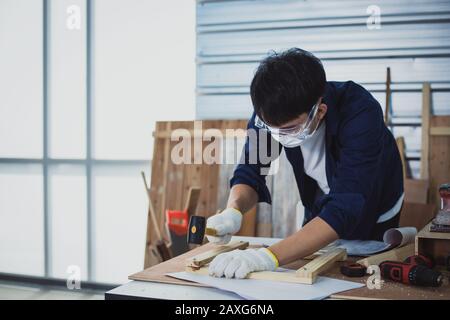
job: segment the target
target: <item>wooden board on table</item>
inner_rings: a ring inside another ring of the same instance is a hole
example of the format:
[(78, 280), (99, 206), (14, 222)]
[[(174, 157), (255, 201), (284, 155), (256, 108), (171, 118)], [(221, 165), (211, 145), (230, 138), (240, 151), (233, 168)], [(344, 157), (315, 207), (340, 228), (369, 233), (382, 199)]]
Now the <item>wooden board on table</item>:
[[(410, 286), (386, 280), (382, 285), (381, 289), (370, 289), (366, 286), (364, 287), (343, 292), (333, 295), (329, 298), (338, 299), (357, 299), (361, 300), (372, 299), (445, 299), (450, 300), (450, 286), (445, 286), (437, 288), (426, 288)], [(185, 260), (206, 251), (211, 250), (213, 244), (206, 244), (184, 254), (135, 274), (131, 275), (129, 279), (134, 280), (174, 284), (204, 287), (208, 286), (188, 281), (181, 280), (165, 276), (166, 273), (185, 271)], [(333, 267), (324, 273), (323, 276), (366, 284), (368, 276), (360, 278), (350, 278), (341, 274), (339, 268), (345, 262), (336, 262)], [(303, 260), (299, 260), (282, 267), (290, 269), (297, 270), (310, 261)], [(347, 262), (355, 261), (359, 258), (349, 257)]]
[(404, 261), (408, 257), (414, 255), (414, 244), (410, 244), (402, 247), (397, 248), (371, 256), (365, 258), (357, 261), (357, 263), (368, 267), (372, 265), (378, 265), (384, 261)]

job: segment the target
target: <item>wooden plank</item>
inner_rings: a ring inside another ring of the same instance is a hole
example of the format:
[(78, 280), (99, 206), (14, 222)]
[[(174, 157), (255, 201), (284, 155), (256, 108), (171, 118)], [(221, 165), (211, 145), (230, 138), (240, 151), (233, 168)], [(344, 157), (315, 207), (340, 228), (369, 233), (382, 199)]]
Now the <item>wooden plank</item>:
[(437, 239), (443, 239), (450, 240), (450, 233), (435, 232), (431, 232), (430, 229), (431, 221), (430, 223), (420, 230), (416, 237), (418, 238)]
[(403, 177), (404, 181), (409, 176), (409, 172), (407, 164), (407, 162), (405, 154), (405, 141), (404, 137), (401, 136), (396, 138), (396, 141), (399, 152), (400, 157), (402, 165)]
[(420, 175), (421, 179), (429, 179), (429, 130), (430, 126), (431, 104), (431, 88), (429, 83), (424, 83), (422, 91), (422, 131), (421, 154), (421, 168)]
[[(279, 272), (265, 271), (260, 271), (256, 272), (252, 272), (247, 275), (246, 279), (263, 280), (275, 281), (292, 283), (303, 284), (312, 284), (309, 278), (300, 277), (294, 273)], [(193, 273), (201, 275), (209, 275), (207, 267), (203, 267), (199, 269), (192, 268), (188, 266), (184, 269), (187, 272)]]
[(425, 204), (428, 203), (429, 180), (420, 179), (404, 179), (404, 189), (405, 195), (404, 200), (405, 202)]
[(347, 256), (346, 250), (341, 248), (336, 248), (324, 253), (296, 271), (296, 276), (302, 279), (303, 283), (311, 284), (315, 282), (318, 275), (332, 267), (335, 262), (341, 260), (345, 260)]
[(224, 245), (219, 245), (208, 251), (200, 254), (191, 258), (186, 261), (187, 266), (195, 267), (199, 268), (207, 264), (213, 260), (217, 255), (234, 250), (239, 249), (244, 249), (249, 246), (249, 242), (241, 241), (237, 241)]
[(450, 127), (431, 127), (430, 130), (430, 135), (433, 136), (449, 136), (450, 134)]
[(418, 230), (420, 230), (435, 216), (436, 208), (434, 204), (415, 203), (407, 202), (405, 201), (402, 208), (400, 217), (399, 226), (402, 227), (414, 227)]
[(379, 265), (381, 262), (389, 260), (392, 261), (404, 261), (408, 257), (414, 255), (414, 250), (415, 246), (414, 244), (410, 244), (405, 246), (391, 250), (375, 255), (362, 259), (357, 261), (357, 263), (366, 266), (364, 267), (368, 267), (371, 265)]
[(385, 103), (386, 107), (385, 110), (385, 114), (384, 121), (386, 125), (389, 125), (390, 120), (391, 108), (391, 72), (390, 67), (387, 67), (386, 74), (386, 94)]
[(201, 191), (201, 188), (197, 187), (191, 187), (188, 193), (188, 197), (186, 201), (185, 209), (183, 210), (187, 211), (189, 216), (195, 214), (197, 208), (200, 195)]
[[(175, 137), (194, 138), (198, 138), (202, 139), (205, 138), (209, 138), (217, 135), (206, 132), (198, 131), (192, 129), (188, 130), (180, 131), (173, 135), (173, 131), (154, 132), (152, 136), (156, 138), (169, 139), (174, 135)], [(223, 129), (217, 128), (221, 133), (222, 137), (227, 135), (233, 137), (240, 138), (244, 138), (247, 136), (241, 131), (235, 131), (237, 132), (228, 131), (228, 132)], [(240, 124), (240, 120), (226, 120), (231, 124)], [(227, 129), (235, 129), (237, 128), (230, 127)], [(203, 121), (206, 122), (208, 121)]]
[[(439, 136), (430, 136), (430, 184), (429, 201), (437, 206), (435, 207), (440, 209), (441, 203), (438, 189), (441, 184), (450, 182), (450, 136), (441, 135)], [(450, 127), (450, 116), (432, 116), (429, 124), (433, 127)]]

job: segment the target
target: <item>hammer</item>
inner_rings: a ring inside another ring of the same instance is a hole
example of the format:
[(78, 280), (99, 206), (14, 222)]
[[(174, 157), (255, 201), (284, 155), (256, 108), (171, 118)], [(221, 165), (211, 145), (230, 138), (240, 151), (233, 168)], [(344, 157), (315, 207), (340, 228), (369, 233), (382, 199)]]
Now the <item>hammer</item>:
[(202, 244), (205, 235), (215, 236), (217, 235), (217, 231), (215, 229), (206, 227), (206, 218), (201, 216), (196, 216), (194, 215), (190, 217), (190, 219), (188, 228), (188, 232), (187, 239), (188, 244)]

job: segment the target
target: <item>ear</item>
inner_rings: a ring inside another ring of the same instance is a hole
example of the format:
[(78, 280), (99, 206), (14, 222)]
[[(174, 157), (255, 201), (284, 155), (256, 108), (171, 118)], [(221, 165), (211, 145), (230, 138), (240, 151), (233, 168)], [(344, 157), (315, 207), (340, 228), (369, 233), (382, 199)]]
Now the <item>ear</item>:
[(327, 112), (327, 105), (323, 103), (321, 103), (318, 107), (318, 111), (317, 109), (319, 119), (322, 120), (325, 116)]

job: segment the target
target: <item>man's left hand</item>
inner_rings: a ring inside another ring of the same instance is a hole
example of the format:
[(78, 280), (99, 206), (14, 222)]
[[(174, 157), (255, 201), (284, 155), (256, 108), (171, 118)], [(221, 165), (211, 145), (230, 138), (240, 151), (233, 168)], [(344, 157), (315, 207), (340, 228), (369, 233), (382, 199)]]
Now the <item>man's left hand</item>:
[(257, 271), (274, 271), (278, 266), (278, 261), (274, 254), (268, 248), (262, 248), (258, 249), (236, 250), (218, 255), (209, 265), (209, 275), (217, 277), (225, 276), (227, 278), (245, 278), (249, 273)]

